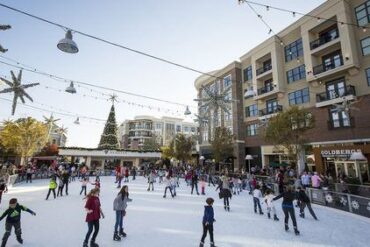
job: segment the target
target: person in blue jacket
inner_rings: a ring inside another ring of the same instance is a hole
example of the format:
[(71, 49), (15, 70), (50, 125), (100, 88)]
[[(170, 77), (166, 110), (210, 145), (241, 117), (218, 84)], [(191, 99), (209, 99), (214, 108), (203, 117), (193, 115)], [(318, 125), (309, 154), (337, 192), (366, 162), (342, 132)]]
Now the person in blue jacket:
[(204, 241), (207, 235), (207, 231), (209, 232), (210, 238), (210, 246), (213, 247), (217, 247), (214, 245), (213, 230), (213, 224), (216, 220), (214, 218), (214, 211), (212, 206), (214, 202), (214, 199), (212, 198), (207, 198), (206, 201), (207, 206), (204, 206), (205, 210), (204, 211), (203, 222), (202, 220), (203, 228), (203, 233), (199, 247), (203, 247), (204, 245)]

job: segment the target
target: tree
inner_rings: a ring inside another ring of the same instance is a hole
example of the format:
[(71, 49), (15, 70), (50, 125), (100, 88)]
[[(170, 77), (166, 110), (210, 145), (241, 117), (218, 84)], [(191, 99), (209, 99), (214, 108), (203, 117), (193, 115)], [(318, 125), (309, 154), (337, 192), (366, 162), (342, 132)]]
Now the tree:
[(160, 148), (160, 146), (157, 141), (157, 136), (153, 134), (154, 135), (150, 138), (146, 139), (145, 140), (143, 144), (142, 150), (148, 151), (159, 150)]
[(233, 135), (229, 129), (224, 127), (216, 127), (212, 141), (210, 142), (213, 155), (213, 159), (214, 158), (216, 163), (218, 163), (227, 159), (228, 158), (233, 156), (233, 140), (234, 136)]
[(174, 154), (173, 141), (169, 146), (165, 146), (161, 147), (161, 155), (163, 159), (167, 159), (169, 160), (173, 158), (174, 156)]
[(59, 149), (58, 145), (57, 144), (53, 144), (47, 143), (46, 146), (44, 146), (40, 153), (37, 155), (44, 156), (51, 156), (58, 155)]
[(98, 148), (105, 149), (118, 149), (119, 147), (119, 143), (117, 135), (117, 127), (115, 115), (115, 109), (113, 103), (106, 123), (104, 129), (103, 133), (101, 136), (100, 142), (98, 146)]
[(315, 120), (312, 114), (306, 109), (295, 106), (284, 112), (280, 112), (269, 120), (267, 125), (262, 133), (266, 142), (272, 143), (275, 147), (279, 149), (283, 149), (287, 150), (289, 158), (297, 161), (298, 167), (298, 172), (303, 171), (304, 167), (304, 145), (307, 141), (305, 137), (305, 134), (307, 130), (314, 128), (315, 124)]
[(183, 163), (191, 159), (191, 153), (193, 149), (194, 143), (193, 138), (191, 137), (186, 137), (183, 133), (182, 135), (181, 133), (176, 135), (173, 141), (174, 143), (174, 157), (178, 160), (182, 161)]
[(7, 121), (3, 124), (3, 128), (0, 134), (0, 141), (2, 146), (7, 150), (12, 150), (16, 154), (20, 156), (26, 161), (27, 157), (31, 157), (34, 153), (40, 150), (47, 142), (48, 127), (45, 124), (30, 117), (27, 118), (21, 118), (15, 121)]

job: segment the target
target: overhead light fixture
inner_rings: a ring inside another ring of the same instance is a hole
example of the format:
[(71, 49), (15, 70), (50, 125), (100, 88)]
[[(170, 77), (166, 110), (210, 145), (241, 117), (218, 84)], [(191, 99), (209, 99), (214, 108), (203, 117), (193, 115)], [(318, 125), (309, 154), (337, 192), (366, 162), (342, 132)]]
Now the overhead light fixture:
[(73, 81), (71, 81), (70, 85), (67, 87), (65, 91), (69, 93), (74, 94), (76, 93), (76, 89), (75, 89)]
[(74, 124), (79, 125), (80, 124), (79, 117), (77, 117), (77, 118), (74, 122)]
[(65, 37), (59, 41), (57, 45), (58, 49), (64, 52), (73, 54), (78, 52), (79, 50), (77, 44), (73, 41), (72, 32), (71, 30), (67, 30)]
[(189, 111), (189, 106), (187, 106), (185, 111), (184, 114), (185, 115), (190, 115), (191, 113), (190, 109)]
[(266, 6), (266, 11), (269, 11), (270, 9), (270, 7), (268, 6)]
[(296, 17), (296, 12), (292, 12), (293, 17)]

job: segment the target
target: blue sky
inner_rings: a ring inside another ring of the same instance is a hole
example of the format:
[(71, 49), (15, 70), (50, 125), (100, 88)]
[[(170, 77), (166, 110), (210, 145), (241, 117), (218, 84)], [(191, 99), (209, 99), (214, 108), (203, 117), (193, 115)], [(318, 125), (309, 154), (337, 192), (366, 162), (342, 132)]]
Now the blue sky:
[[(139, 50), (177, 62), (206, 72), (220, 68), (237, 59), (249, 50), (269, 37), (267, 28), (260, 22), (247, 5), (238, 5), (236, 0), (143, 0), (139, 1), (87, 0), (74, 1), (38, 0), (0, 0), (0, 2), (78, 30)], [(13, 29), (0, 32), (0, 44), (10, 50), (4, 56), (14, 59), (43, 71), (68, 78), (191, 105), (195, 105), (193, 99), (197, 97), (193, 82), (199, 74), (179, 68), (145, 57), (75, 34), (74, 38), (81, 51), (74, 55), (63, 53), (57, 49), (56, 44), (66, 34), (62, 29), (16, 13), (4, 8), (0, 7), (0, 24), (11, 24)], [(42, 85), (26, 90), (35, 100), (34, 106), (48, 109), (52, 111), (61, 110), (106, 120), (110, 107), (109, 101), (93, 98), (103, 96), (84, 88), (77, 88), (81, 95), (73, 95), (63, 92), (67, 85), (43, 76), (24, 71), (23, 82), (40, 82)], [(116, 108), (117, 119), (119, 123), (136, 115), (174, 116), (183, 117), (185, 108), (126, 95), (118, 94), (121, 100), (161, 108), (161, 110), (145, 108), (125, 103), (117, 103)], [(81, 119), (81, 125), (73, 125), (74, 117), (63, 116), (53, 113), (57, 117), (62, 119), (57, 123), (68, 127), (68, 146), (97, 147), (104, 124)], [(258, 2), (306, 13), (325, 1), (323, 0), (254, 0)], [(255, 7), (276, 32), (297, 20), (288, 14), (272, 10), (267, 12), (264, 8)], [(47, 116), (51, 113), (32, 110), (18, 105), (15, 116), (11, 117), (11, 103), (0, 100), (0, 120), (29, 116), (42, 120), (43, 115)], [(0, 64), (0, 75), (10, 75), (9, 71), (14, 68)], [(2, 93), (1, 98), (11, 99), (12, 95)], [(0, 89), (5, 88), (4, 84), (0, 83)]]

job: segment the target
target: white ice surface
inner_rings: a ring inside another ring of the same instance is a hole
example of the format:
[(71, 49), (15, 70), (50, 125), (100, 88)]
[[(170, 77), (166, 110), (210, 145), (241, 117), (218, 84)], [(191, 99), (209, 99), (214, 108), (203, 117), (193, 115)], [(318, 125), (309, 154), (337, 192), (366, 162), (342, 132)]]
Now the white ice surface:
[[(246, 192), (232, 198), (231, 203), (231, 212), (225, 212), (222, 203), (213, 187), (206, 187), (207, 196), (190, 195), (190, 189), (182, 180), (181, 187), (177, 189), (177, 196), (174, 200), (170, 197), (162, 198), (164, 185), (155, 184), (155, 191), (148, 192), (144, 178), (140, 177), (135, 181), (128, 183), (130, 196), (133, 200), (128, 207), (124, 223), (126, 232), (128, 236), (120, 242), (112, 241), (115, 216), (112, 204), (118, 190), (115, 186), (113, 177), (103, 177), (101, 182), (102, 188), (100, 198), (106, 218), (100, 221), (100, 231), (96, 242), (102, 247), (118, 246), (133, 247), (198, 247), (202, 231), (201, 223), (206, 197), (210, 196), (214, 197), (216, 201), (214, 205), (216, 222), (214, 226), (215, 230), (215, 242), (218, 247), (271, 247), (306, 246), (315, 247), (332, 246), (355, 247), (370, 246), (370, 220), (365, 218), (313, 205), (315, 211), (320, 220), (315, 222), (307, 211), (305, 219), (297, 218), (301, 236), (295, 236), (291, 229), (287, 234), (283, 228), (283, 216), (280, 205), (281, 201), (277, 203), (279, 222), (268, 220), (266, 214), (262, 216), (253, 213), (253, 205), (251, 196)], [(80, 182), (72, 182), (69, 187), (69, 196), (60, 197), (54, 200), (52, 195), (47, 202), (45, 199), (48, 188), (48, 180), (36, 180), (31, 184), (20, 184), (10, 189), (8, 193), (4, 194), (0, 208), (1, 212), (5, 210), (11, 197), (16, 197), (21, 204), (28, 207), (37, 213), (36, 217), (32, 216), (26, 212), (22, 212), (22, 226), (24, 242), (23, 246), (30, 247), (77, 247), (81, 246), (87, 230), (85, 219), (84, 202), (79, 194), (80, 188)], [(8, 241), (8, 247), (22, 246), (15, 241), (14, 231)], [(4, 233), (4, 219), (1, 223), (0, 234)], [(207, 237), (205, 246), (209, 246), (209, 238)]]

